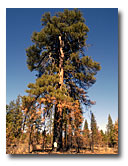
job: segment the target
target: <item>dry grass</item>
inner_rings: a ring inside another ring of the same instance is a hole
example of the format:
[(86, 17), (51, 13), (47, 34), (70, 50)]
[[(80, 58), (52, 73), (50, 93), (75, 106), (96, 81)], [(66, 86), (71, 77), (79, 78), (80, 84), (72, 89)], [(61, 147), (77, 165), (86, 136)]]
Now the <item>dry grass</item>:
[(16, 146), (15, 145), (8, 147), (6, 153), (9, 154), (118, 154), (118, 150), (113, 148), (99, 147), (100, 148), (95, 147), (94, 150), (94, 152), (93, 152), (88, 149), (80, 149), (79, 153), (76, 152), (76, 149), (73, 149), (73, 148), (65, 152), (56, 152), (51, 150), (53, 149), (49, 148), (48, 148), (43, 151), (42, 151), (41, 147), (35, 146), (39, 148), (38, 149), (37, 151), (35, 147), (32, 151), (32, 147), (30, 147), (31, 153), (29, 153), (29, 151), (28, 144), (21, 144)]

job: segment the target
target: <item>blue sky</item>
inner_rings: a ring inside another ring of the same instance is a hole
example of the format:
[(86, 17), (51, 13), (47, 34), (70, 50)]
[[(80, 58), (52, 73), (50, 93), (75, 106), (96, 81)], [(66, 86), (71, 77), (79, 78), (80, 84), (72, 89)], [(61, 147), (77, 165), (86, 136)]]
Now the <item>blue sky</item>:
[[(96, 61), (100, 62), (102, 68), (100, 72), (96, 75), (97, 80), (95, 84), (88, 90), (88, 94), (91, 100), (95, 100), (96, 104), (91, 109), (95, 116), (99, 127), (105, 130), (106, 125), (108, 116), (110, 114), (114, 122), (118, 117), (118, 9), (109, 9), (87, 8), (89, 9), (80, 8), (81, 12), (82, 12), (90, 31), (88, 34), (88, 38), (87, 43), (93, 45), (84, 53), (92, 58)], [(7, 90), (6, 99), (7, 105), (11, 100), (15, 100), (18, 94), (25, 95), (25, 91), (29, 82), (35, 82), (36, 77), (34, 72), (30, 72), (27, 68), (26, 61), (26, 56), (25, 49), (32, 44), (31, 39), (30, 40), (33, 31), (40, 31), (42, 27), (40, 20), (43, 13), (49, 10), (53, 16), (55, 12), (62, 11), (64, 9), (43, 9), (35, 8), (37, 9), (17, 8), (13, 9), (9, 8), (11, 9), (6, 9), (6, 86)], [(84, 114), (85, 118), (89, 121), (89, 111)]]

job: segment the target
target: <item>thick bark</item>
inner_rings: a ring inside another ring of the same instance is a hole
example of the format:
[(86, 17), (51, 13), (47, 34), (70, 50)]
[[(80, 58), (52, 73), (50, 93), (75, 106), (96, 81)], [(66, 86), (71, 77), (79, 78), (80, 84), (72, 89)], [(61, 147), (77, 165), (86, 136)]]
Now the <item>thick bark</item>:
[(60, 86), (60, 90), (62, 88), (64, 76), (63, 63), (64, 59), (64, 55), (62, 47), (63, 43), (62, 38), (61, 40), (61, 36), (59, 36), (60, 46), (60, 60), (59, 64), (60, 74), (60, 81), (59, 82)]
[(58, 150), (62, 150), (63, 148), (62, 136), (62, 132), (63, 118), (63, 112), (61, 112), (60, 115), (59, 129), (59, 140), (58, 144), (59, 142), (58, 146)]
[(53, 134), (53, 145), (54, 143), (54, 142), (58, 142), (58, 132), (59, 126), (58, 119), (59, 117), (57, 109), (57, 105), (55, 105), (55, 109), (54, 118), (54, 127), (53, 131), (54, 129)]
[(67, 121), (66, 121), (64, 126), (65, 130), (65, 135), (64, 133), (65, 138), (64, 136), (64, 142), (65, 150), (67, 150)]
[(60, 115), (60, 111), (59, 113), (57, 106), (55, 106), (54, 121), (54, 127), (53, 131), (54, 129), (53, 134), (53, 145), (55, 141), (57, 144), (57, 148), (58, 152), (60, 149), (61, 151), (63, 147), (62, 146), (62, 123), (63, 125), (62, 120), (63, 120), (62, 117), (62, 112)]
[[(57, 144), (57, 148), (58, 152), (60, 149), (61, 151), (63, 147), (61, 146), (63, 145), (62, 142), (62, 133), (63, 117), (63, 111), (61, 107), (57, 107), (57, 104), (55, 107), (54, 122), (54, 126), (53, 141), (53, 145), (55, 141)], [(59, 83), (59, 88), (62, 89), (63, 84), (64, 72), (63, 67), (64, 55), (62, 47), (63, 43), (62, 38), (61, 40), (61, 36), (59, 36), (60, 46), (60, 54), (59, 69), (60, 69), (59, 74), (60, 78)], [(58, 104), (60, 104), (59, 102)]]
[(44, 128), (43, 135), (43, 145), (42, 149), (44, 152), (45, 146), (45, 142), (46, 132)]

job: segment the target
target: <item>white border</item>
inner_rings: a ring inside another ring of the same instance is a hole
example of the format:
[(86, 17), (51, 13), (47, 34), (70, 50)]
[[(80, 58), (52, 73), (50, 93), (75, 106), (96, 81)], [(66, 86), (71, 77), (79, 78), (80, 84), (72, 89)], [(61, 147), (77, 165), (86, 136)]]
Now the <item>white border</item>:
[[(65, 1), (59, 0), (46, 1), (40, 0), (24, 0), (20, 1), (14, 0), (5, 0), (0, 2), (0, 79), (0, 135), (0, 159), (1, 165), (7, 164), (10, 166), (14, 165), (15, 162), (19, 165), (28, 164), (28, 162), (33, 166), (36, 164), (40, 164), (44, 165), (46, 164), (53, 165), (57, 165), (59, 164), (64, 165), (68, 164), (77, 165), (89, 165), (89, 166), (93, 165), (104, 166), (116, 164), (116, 166), (121, 165), (126, 165), (128, 162), (128, 126), (128, 97), (128, 39), (128, 10), (126, 0), (122, 1), (116, 0), (105, 0), (107, 1), (99, 0), (93, 0), (87, 1), (83, 0), (73, 1), (75, 0), (70, 1), (64, 0)], [(121, 24), (119, 27), (121, 28), (119, 45), (120, 51), (120, 74), (119, 82), (120, 86), (120, 94), (119, 98), (120, 102), (120, 124), (120, 135), (121, 133), (120, 139), (121, 139), (120, 143), (121, 145), (120, 149), (121, 154), (117, 157), (111, 156), (93, 156), (73, 157), (68, 157), (60, 156), (62, 157), (51, 156), (51, 158), (46, 156), (34, 157), (13, 157), (5, 154), (5, 150), (6, 146), (5, 141), (5, 115), (6, 93), (6, 70), (5, 66), (6, 62), (6, 8), (42, 8), (48, 7), (46, 8), (105, 8), (118, 8), (119, 12), (121, 16)]]

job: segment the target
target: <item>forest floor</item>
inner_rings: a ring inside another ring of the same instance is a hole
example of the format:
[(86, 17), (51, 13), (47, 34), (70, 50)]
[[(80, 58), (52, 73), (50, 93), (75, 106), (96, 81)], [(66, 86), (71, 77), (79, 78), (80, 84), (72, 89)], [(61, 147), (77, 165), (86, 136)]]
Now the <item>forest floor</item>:
[(52, 151), (48, 152), (43, 152), (39, 151), (41, 152), (37, 151), (33, 151), (31, 154), (118, 154), (118, 151), (112, 148), (106, 148), (108, 149), (104, 148), (100, 148), (98, 149), (94, 149), (94, 152), (93, 152), (90, 150), (84, 150), (80, 149), (79, 152), (80, 153), (77, 153), (75, 149), (71, 149), (70, 151), (64, 152), (56, 152)]
[(45, 149), (45, 151), (39, 150), (32, 151), (31, 153), (28, 152), (28, 148), (22, 144), (21, 146), (11, 148), (7, 148), (7, 154), (48, 154), (52, 155), (53, 153), (53, 155), (68, 154), (118, 154), (118, 150), (114, 148), (104, 147), (97, 147), (99, 148), (95, 147), (94, 150), (94, 152), (93, 152), (89, 149), (81, 149), (80, 148), (79, 153), (77, 153), (75, 148), (73, 148), (67, 151), (61, 152), (56, 152), (51, 150), (53, 149), (48, 148), (50, 149)]

